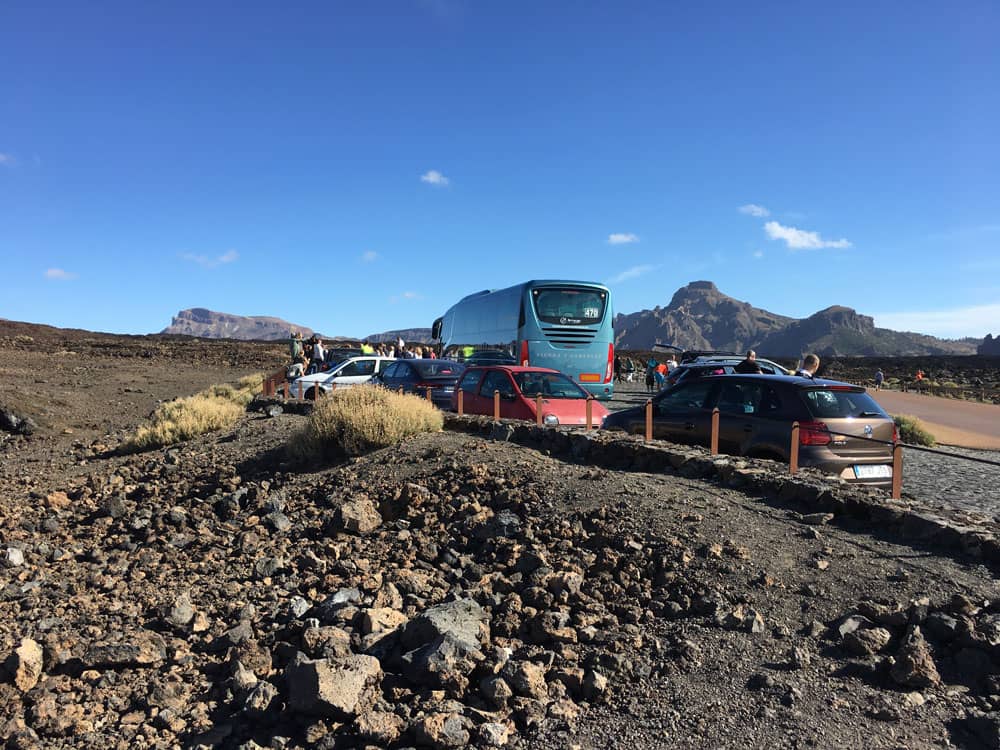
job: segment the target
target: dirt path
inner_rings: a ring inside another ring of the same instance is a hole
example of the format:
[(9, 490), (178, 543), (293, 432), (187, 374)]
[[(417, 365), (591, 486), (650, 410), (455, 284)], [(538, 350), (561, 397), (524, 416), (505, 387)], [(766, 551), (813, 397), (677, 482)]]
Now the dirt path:
[(883, 390), (878, 392), (869, 389), (869, 393), (891, 414), (908, 414), (920, 418), (939, 443), (977, 449), (1000, 450), (1000, 406), (918, 394)]

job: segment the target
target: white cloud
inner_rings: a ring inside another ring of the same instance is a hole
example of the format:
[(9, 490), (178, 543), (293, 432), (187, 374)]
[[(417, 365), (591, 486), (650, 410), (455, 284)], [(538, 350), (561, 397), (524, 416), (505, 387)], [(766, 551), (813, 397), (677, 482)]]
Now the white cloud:
[(645, 264), (631, 267), (604, 282), (607, 284), (614, 284), (619, 283), (645, 275), (656, 268), (656, 266)]
[(846, 239), (828, 240), (822, 239), (818, 233), (799, 229), (794, 227), (787, 227), (775, 221), (768, 221), (764, 226), (766, 232), (771, 239), (784, 240), (790, 249), (850, 248), (853, 244)]
[(638, 236), (633, 233), (613, 233), (608, 236), (607, 243), (614, 245), (636, 243), (640, 241)]
[(756, 250), (752, 253), (752, 257), (756, 259), (759, 259), (764, 257), (764, 252), (760, 249)]
[(420, 177), (420, 180), (425, 183), (440, 187), (445, 187), (450, 184), (450, 180), (440, 172), (436, 170), (430, 170)]
[(366, 263), (371, 263), (378, 259), (378, 255), (376, 251), (369, 250), (362, 253), (361, 260)]
[(239, 253), (234, 250), (230, 250), (220, 255), (213, 258), (208, 256), (189, 253), (185, 253), (181, 255), (182, 259), (195, 263), (205, 268), (213, 268), (234, 262), (239, 258)]
[(405, 291), (400, 294), (390, 297), (390, 303), (397, 303), (401, 301), (414, 301), (423, 299), (423, 296), (416, 292), (412, 291)]
[(874, 313), (873, 317), (877, 326), (894, 330), (917, 332), (947, 338), (960, 338), (968, 336), (980, 338), (991, 332), (995, 336), (1000, 334), (1000, 303), (963, 307), (941, 310)]
[(8, 166), (12, 167), (15, 163), (15, 159), (12, 154), (0, 153), (0, 166)]
[(746, 204), (738, 208), (738, 212), (755, 217), (766, 217), (770, 215), (770, 211), (765, 207), (755, 204)]
[(76, 273), (68, 272), (59, 268), (51, 268), (44, 271), (44, 276), (48, 279), (52, 280), (65, 281), (72, 280), (78, 277)]

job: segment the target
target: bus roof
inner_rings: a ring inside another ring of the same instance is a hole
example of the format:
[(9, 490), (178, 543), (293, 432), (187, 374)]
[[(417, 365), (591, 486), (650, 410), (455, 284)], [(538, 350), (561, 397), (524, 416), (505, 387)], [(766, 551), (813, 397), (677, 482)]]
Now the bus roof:
[(536, 279), (513, 285), (509, 287), (501, 288), (487, 289), (467, 295), (459, 300), (459, 302), (501, 291), (522, 287), (537, 287), (575, 285), (593, 287), (608, 290), (607, 286), (598, 282), (575, 280), (541, 279)]

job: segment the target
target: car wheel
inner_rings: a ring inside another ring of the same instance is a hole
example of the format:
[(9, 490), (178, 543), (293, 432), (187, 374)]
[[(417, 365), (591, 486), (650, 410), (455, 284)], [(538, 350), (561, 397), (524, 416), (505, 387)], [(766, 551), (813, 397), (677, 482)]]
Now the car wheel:
[(317, 396), (316, 386), (315, 386), (308, 389), (305, 394), (305, 399), (315, 401)]

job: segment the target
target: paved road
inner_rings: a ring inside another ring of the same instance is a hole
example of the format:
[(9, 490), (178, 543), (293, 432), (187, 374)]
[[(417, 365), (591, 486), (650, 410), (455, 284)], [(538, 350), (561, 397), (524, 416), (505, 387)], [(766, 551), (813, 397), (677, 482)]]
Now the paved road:
[(875, 393), (869, 389), (870, 394), (891, 414), (905, 414), (917, 417), (921, 420), (939, 443), (969, 448), (992, 450), (1000, 450), (1000, 405), (972, 402), (927, 395), (883, 390)]

